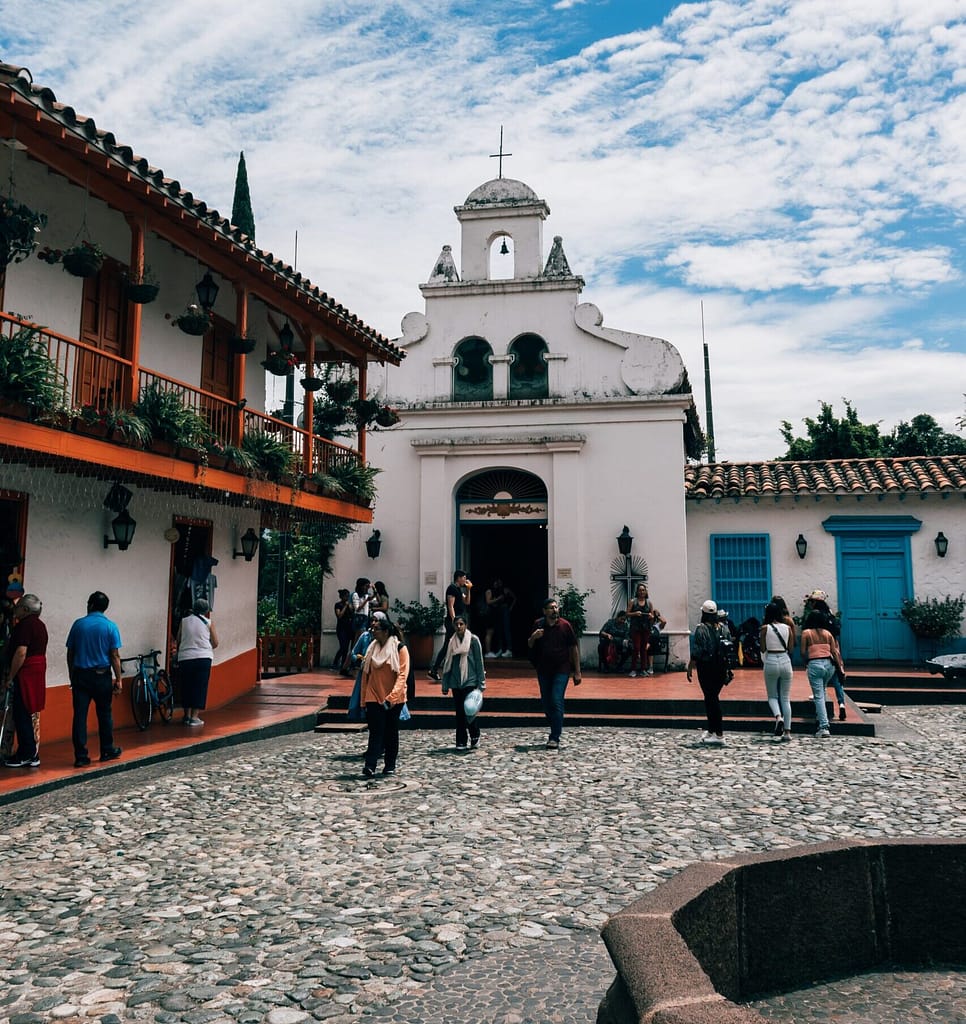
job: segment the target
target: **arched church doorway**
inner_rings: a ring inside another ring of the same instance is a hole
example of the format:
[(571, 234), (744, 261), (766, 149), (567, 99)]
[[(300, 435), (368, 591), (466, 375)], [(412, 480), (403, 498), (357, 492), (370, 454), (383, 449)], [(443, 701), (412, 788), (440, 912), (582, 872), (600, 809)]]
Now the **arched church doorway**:
[(511, 620), (514, 654), (523, 655), (527, 627), (539, 614), (540, 607), (549, 591), (548, 550), (547, 537), (548, 503), (546, 487), (536, 475), (515, 469), (491, 469), (466, 480), (457, 492), (458, 541), (457, 563), (466, 570), (474, 584), (471, 615), (475, 613), (474, 631), (479, 628), (486, 589), (498, 577), (517, 597)]

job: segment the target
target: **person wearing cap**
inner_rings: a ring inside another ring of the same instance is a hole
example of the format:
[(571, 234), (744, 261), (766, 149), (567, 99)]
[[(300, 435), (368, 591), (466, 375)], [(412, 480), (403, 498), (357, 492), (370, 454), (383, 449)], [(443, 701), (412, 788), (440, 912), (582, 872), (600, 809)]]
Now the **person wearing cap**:
[(575, 687), (581, 685), (582, 679), (580, 661), (579, 642), (571, 623), (559, 616), (559, 607), (556, 599), (548, 598), (543, 605), (544, 616), (536, 621), (527, 642), (532, 662), (537, 671), (538, 682), (543, 709), (549, 724), (550, 734), (546, 743), (546, 750), (559, 750), (564, 717), (564, 698), (569, 678), (572, 672)]
[(687, 680), (692, 681), (693, 670), (697, 669), (698, 681), (703, 694), (707, 720), (707, 729), (700, 740), (703, 744), (713, 746), (724, 746), (722, 713), (720, 703), (720, 693), (727, 681), (727, 669), (715, 658), (720, 630), (717, 604), (709, 599), (701, 605), (701, 620), (693, 634), (691, 655), (687, 668)]

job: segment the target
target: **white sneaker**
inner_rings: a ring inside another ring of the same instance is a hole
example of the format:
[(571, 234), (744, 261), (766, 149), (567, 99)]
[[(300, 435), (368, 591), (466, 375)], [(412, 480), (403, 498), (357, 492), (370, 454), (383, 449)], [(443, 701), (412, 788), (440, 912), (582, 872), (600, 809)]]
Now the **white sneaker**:
[(638, 674), (636, 671), (632, 671), (628, 674), (630, 678), (637, 678)]
[(499, 657), (499, 654), (491, 651), (483, 656), (487, 659), (493, 659)]
[(652, 677), (655, 675), (654, 674), (653, 670), (648, 669), (643, 672), (642, 675), (646, 677)]
[(830, 738), (830, 730), (826, 728), (820, 729), (816, 732), (816, 737), (824, 739), (826, 738)]
[(504, 650), (500, 655), (500, 657), (505, 658), (513, 658), (513, 653), (509, 650)]
[(716, 735), (708, 733), (706, 738), (701, 741), (706, 745), (711, 746), (724, 746), (725, 742), (724, 738)]

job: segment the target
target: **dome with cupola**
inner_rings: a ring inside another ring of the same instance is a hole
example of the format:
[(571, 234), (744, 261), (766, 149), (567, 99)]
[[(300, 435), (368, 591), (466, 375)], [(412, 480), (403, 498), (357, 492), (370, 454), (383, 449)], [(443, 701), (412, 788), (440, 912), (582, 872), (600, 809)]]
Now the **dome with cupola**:
[(502, 177), (491, 180), (477, 187), (466, 199), (464, 206), (508, 205), (540, 202), (539, 197), (529, 186), (518, 180)]

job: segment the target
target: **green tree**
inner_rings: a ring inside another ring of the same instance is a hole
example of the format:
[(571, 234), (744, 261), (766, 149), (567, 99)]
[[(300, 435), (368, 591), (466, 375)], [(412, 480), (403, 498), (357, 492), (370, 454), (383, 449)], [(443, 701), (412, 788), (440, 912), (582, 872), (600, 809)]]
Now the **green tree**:
[(896, 457), (913, 456), (938, 456), (966, 454), (966, 440), (943, 430), (930, 414), (918, 414), (908, 423), (901, 420), (885, 440), (886, 453)]
[(822, 401), (820, 414), (817, 419), (804, 418), (807, 437), (794, 437), (791, 422), (782, 421), (781, 433), (788, 450), (781, 458), (785, 460), (802, 461), (836, 459), (874, 458), (885, 454), (883, 440), (879, 432), (879, 424), (865, 424), (860, 421), (856, 410), (848, 399), (843, 399), (846, 415), (840, 419), (835, 416), (831, 404)]
[(323, 578), (331, 574), (332, 555), (337, 542), (352, 533), (354, 524), (339, 520), (332, 520), (298, 534), (272, 530), (263, 530), (259, 556), (258, 628), (260, 633), (286, 633), (300, 631), (316, 632), (320, 628)]
[(255, 226), (250, 194), (246, 165), (243, 150), (238, 161), (231, 219), (233, 224), (245, 234), (254, 242), (255, 238)]

